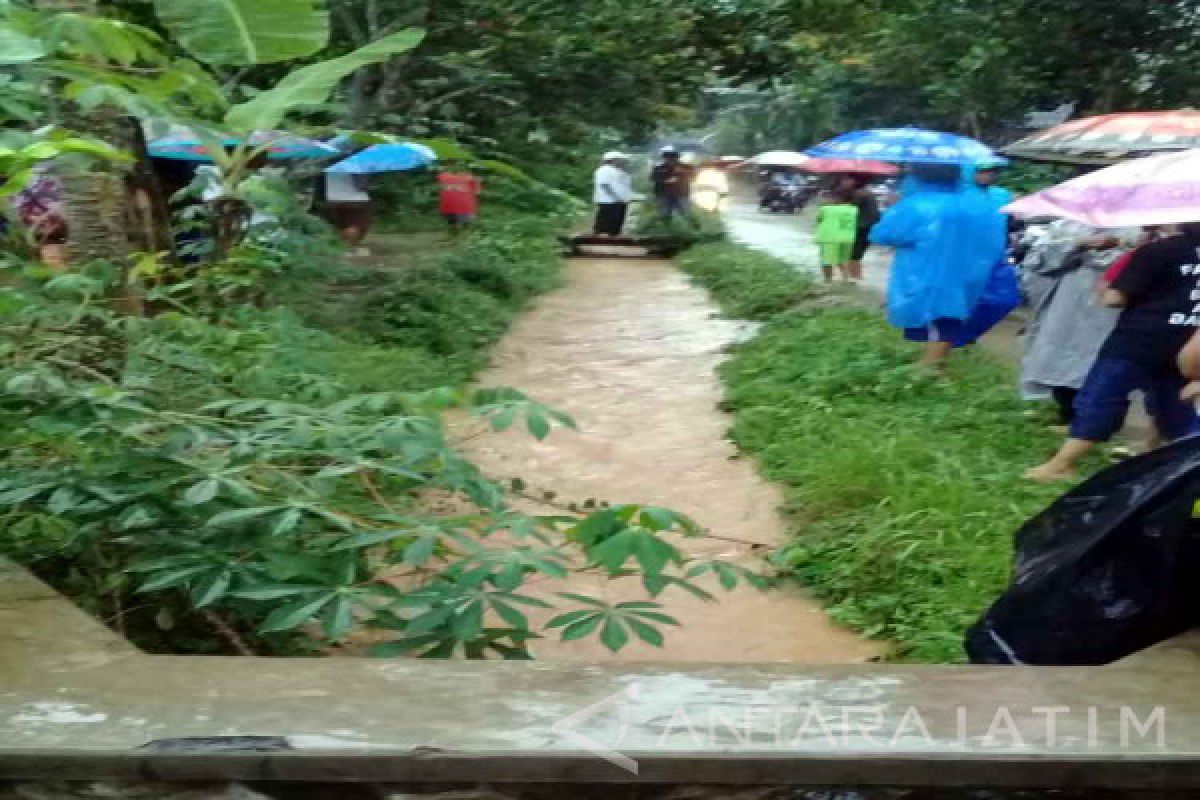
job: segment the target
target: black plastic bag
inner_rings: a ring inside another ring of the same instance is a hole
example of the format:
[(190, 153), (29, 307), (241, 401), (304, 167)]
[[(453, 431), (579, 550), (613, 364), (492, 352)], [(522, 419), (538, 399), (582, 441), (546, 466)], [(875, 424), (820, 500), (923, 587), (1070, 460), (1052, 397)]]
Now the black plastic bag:
[(1010, 587), (966, 634), (965, 647), (972, 664), (1101, 665), (1115, 661), (1187, 630), (1200, 622), (1200, 437), (1194, 437), (1108, 468), (1068, 493), (1023, 526), (1017, 534), (1014, 576)]

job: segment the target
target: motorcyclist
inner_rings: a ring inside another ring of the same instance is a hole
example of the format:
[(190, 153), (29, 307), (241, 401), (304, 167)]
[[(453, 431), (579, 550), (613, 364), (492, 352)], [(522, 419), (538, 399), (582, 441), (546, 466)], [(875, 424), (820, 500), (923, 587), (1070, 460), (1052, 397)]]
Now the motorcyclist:
[(793, 211), (802, 205), (803, 189), (803, 183), (797, 174), (781, 170), (770, 173), (764, 186), (760, 198), (760, 207), (764, 209), (779, 209)]

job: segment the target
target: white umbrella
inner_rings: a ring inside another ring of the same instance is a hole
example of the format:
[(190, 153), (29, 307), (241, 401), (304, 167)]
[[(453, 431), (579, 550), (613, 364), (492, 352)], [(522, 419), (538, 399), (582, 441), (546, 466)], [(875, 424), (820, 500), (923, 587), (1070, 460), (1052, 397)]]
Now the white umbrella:
[(749, 160), (751, 163), (764, 167), (799, 167), (809, 161), (809, 157), (803, 153), (792, 151), (769, 151), (760, 154)]

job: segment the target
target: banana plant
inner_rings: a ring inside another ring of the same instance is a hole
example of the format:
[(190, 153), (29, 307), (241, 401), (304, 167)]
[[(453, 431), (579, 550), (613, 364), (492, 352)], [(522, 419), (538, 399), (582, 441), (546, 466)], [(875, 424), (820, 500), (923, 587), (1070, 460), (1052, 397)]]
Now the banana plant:
[(14, 194), (27, 185), (33, 171), (39, 164), (68, 155), (78, 155), (86, 158), (113, 161), (128, 161), (128, 155), (97, 139), (75, 135), (59, 129), (47, 129), (34, 135), (22, 136), (23, 141), (16, 143), (0, 144), (0, 174), (6, 178), (0, 185), (0, 199)]
[[(222, 220), (218, 220), (218, 257), (236, 242), (237, 218), (246, 209), (238, 188), (270, 146), (270, 138), (252, 134), (279, 128), (293, 112), (326, 103), (342, 80), (363, 66), (383, 62), (418, 45), (424, 32), (414, 29), (399, 31), (346, 54), (292, 70), (274, 86), (262, 88), (244, 102), (234, 104), (211, 70), (218, 67), (275, 63), (311, 56), (328, 45), (329, 16), (317, 0), (157, 0), (154, 9), (173, 39), (195, 60), (169, 57), (170, 45), (151, 30), (120, 21), (79, 13), (42, 13), (14, 3), (0, 3), (0, 64), (14, 65), (63, 83), (63, 95), (85, 109), (115, 107), (140, 118), (156, 117), (189, 125), (206, 146), (219, 171), (223, 187)], [(230, 137), (238, 143), (228, 152), (225, 143)]]

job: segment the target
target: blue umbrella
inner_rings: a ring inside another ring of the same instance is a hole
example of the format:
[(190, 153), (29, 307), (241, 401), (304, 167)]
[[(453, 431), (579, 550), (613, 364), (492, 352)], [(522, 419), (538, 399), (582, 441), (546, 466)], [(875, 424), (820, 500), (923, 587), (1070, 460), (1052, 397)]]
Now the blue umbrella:
[(436, 161), (436, 155), (432, 149), (420, 144), (410, 143), (390, 143), (372, 145), (354, 155), (327, 168), (326, 173), (368, 174), (412, 170), (428, 166)]
[(998, 157), (991, 148), (973, 139), (954, 134), (910, 128), (860, 130), (844, 134), (809, 149), (805, 153), (815, 158), (843, 158), (866, 159), (898, 163), (971, 164), (988, 161), (994, 162)]
[[(248, 144), (255, 147), (265, 146), (268, 158), (272, 160), (307, 159), (329, 158), (338, 154), (336, 149), (320, 142), (280, 131), (255, 131), (249, 137)], [(159, 158), (204, 162), (212, 162), (206, 144), (189, 128), (177, 127), (168, 134), (153, 140), (148, 145), (148, 155)], [(226, 147), (234, 147), (241, 143), (241, 138), (220, 133), (220, 141)]]

